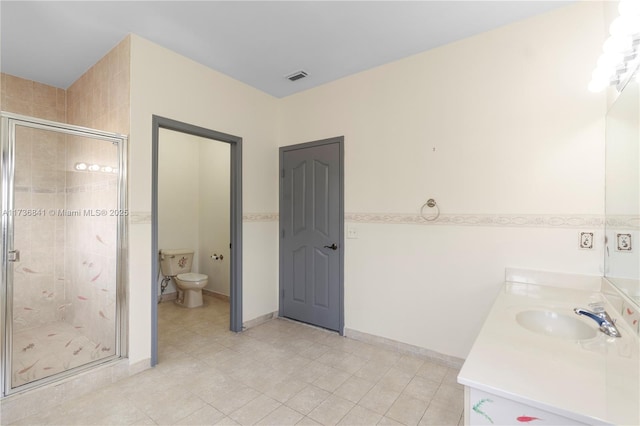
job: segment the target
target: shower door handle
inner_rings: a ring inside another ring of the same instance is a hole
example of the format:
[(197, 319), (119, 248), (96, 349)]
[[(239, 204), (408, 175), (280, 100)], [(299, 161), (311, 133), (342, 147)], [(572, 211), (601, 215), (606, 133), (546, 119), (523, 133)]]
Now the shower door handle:
[(20, 260), (20, 251), (18, 250), (12, 250), (8, 251), (8, 261), (11, 262), (19, 262)]

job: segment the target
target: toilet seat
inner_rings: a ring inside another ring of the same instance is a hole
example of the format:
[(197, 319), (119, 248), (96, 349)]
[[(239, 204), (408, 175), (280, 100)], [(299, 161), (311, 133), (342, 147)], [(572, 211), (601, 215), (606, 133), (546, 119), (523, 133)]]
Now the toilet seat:
[(177, 277), (179, 280), (187, 282), (197, 282), (202, 281), (209, 278), (208, 277), (208, 276), (204, 274), (194, 273), (186, 273), (182, 274), (178, 274)]

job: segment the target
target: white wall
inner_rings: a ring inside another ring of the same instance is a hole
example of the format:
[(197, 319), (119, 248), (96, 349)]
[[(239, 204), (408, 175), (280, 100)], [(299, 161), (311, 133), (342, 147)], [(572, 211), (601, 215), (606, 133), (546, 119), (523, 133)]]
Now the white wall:
[[(230, 225), (230, 146), (226, 143), (164, 129), (160, 129), (159, 138), (158, 221), (159, 219), (158, 242), (160, 249), (191, 249), (195, 252), (192, 271), (208, 275), (209, 279), (206, 289), (229, 296), (230, 260), (229, 255)], [(174, 283), (172, 280), (165, 290), (165, 294), (176, 292)], [(214, 254), (222, 255), (224, 259), (215, 261), (210, 258)]]
[[(199, 179), (200, 183), (199, 194), (200, 203), (199, 210), (199, 227), (200, 237), (198, 250), (199, 258), (199, 267), (198, 272), (208, 275), (207, 289), (224, 295), (230, 296), (230, 251), (229, 247), (230, 239), (230, 144), (223, 142), (201, 139), (199, 145)], [(223, 255), (222, 260), (211, 260), (212, 254)]]
[[(243, 161), (243, 204), (245, 215), (249, 212), (260, 214), (277, 211), (278, 191), (276, 127), (276, 100), (270, 96), (132, 34), (131, 41), (131, 122), (129, 164), (129, 206), (131, 213), (129, 233), (129, 358), (132, 363), (150, 358), (151, 308), (151, 286), (156, 280), (151, 271), (151, 191), (151, 121), (154, 114), (242, 137)], [(264, 261), (263, 253), (277, 252), (277, 222), (246, 221), (243, 225), (243, 319), (247, 320), (277, 310), (277, 259)]]
[[(199, 208), (200, 200), (199, 188), (200, 184), (198, 167), (199, 161), (199, 141), (189, 135), (160, 128), (159, 136), (158, 212), (158, 249), (190, 249), (197, 253), (200, 232), (199, 227)], [(165, 291), (165, 294), (176, 292), (175, 283), (171, 281)], [(192, 267), (192, 271), (198, 271), (198, 259), (196, 255)]]
[[(345, 327), (407, 343), (464, 359), (503, 281), (505, 266), (600, 275), (602, 271), (601, 219), (604, 196), (604, 133), (605, 95), (588, 93), (587, 86), (604, 38), (602, 3), (584, 2), (435, 49), (285, 98), (280, 103), (280, 145), (286, 145), (341, 135), (345, 135), (345, 199), (348, 227), (357, 231), (359, 239), (346, 239), (345, 270)], [(441, 210), (440, 224), (415, 224), (420, 206), (429, 198), (436, 198)], [(578, 250), (579, 231), (595, 231), (597, 243), (592, 251)]]

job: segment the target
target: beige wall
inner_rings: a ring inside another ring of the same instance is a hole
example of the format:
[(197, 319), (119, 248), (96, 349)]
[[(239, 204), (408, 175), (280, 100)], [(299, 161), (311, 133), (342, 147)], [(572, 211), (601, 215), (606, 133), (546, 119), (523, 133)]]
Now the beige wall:
[[(151, 303), (151, 288), (148, 283), (155, 279), (151, 274), (151, 226), (149, 218), (151, 207), (151, 121), (154, 114), (222, 132), (242, 137), (243, 163), (243, 211), (260, 215), (277, 211), (278, 195), (277, 154), (277, 123), (276, 100), (270, 96), (163, 48), (137, 36), (131, 36), (131, 104), (130, 169), (129, 178), (131, 219), (130, 232), (130, 362), (136, 362), (150, 357)], [(277, 310), (277, 222), (249, 220), (243, 223), (243, 319), (247, 320)]]
[(0, 77), (0, 84), (1, 88), (0, 103), (2, 106), (2, 111), (10, 112), (53, 121), (66, 122), (66, 91), (62, 89), (14, 76), (2, 73)]
[(129, 135), (129, 116), (130, 102), (129, 98), (130, 84), (130, 38), (127, 36), (67, 89), (67, 115), (68, 123), (77, 125)]
[[(585, 2), (551, 12), (336, 81), (283, 99), (280, 103), (280, 145), (285, 145), (340, 135), (345, 135), (345, 180), (346, 228), (357, 231), (359, 238), (345, 240), (345, 327), (403, 342), (464, 359), (503, 280), (505, 266), (600, 275), (602, 266), (601, 223), (590, 221), (603, 214), (605, 95), (589, 93), (586, 88), (604, 38), (602, 3)], [(419, 224), (418, 210), (428, 198), (436, 198), (442, 214), (439, 224)], [(597, 244), (592, 251), (578, 250), (579, 231), (595, 231)]]

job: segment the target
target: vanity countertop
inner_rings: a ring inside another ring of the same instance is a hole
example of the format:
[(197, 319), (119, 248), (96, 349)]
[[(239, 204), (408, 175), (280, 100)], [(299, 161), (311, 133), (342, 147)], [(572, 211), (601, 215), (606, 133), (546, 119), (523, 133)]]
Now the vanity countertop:
[(615, 320), (620, 317), (599, 292), (510, 282), (506, 282), (495, 302), (458, 376), (458, 383), (589, 424), (640, 425), (640, 383), (638, 349), (638, 338), (623, 321), (616, 321), (622, 337), (613, 339), (598, 331), (595, 338), (580, 341), (557, 338), (530, 331), (517, 324), (516, 316), (519, 312), (530, 310), (552, 311), (581, 319), (586, 324), (597, 330), (596, 321), (575, 315), (573, 307), (589, 308), (591, 302), (604, 302), (605, 309)]

